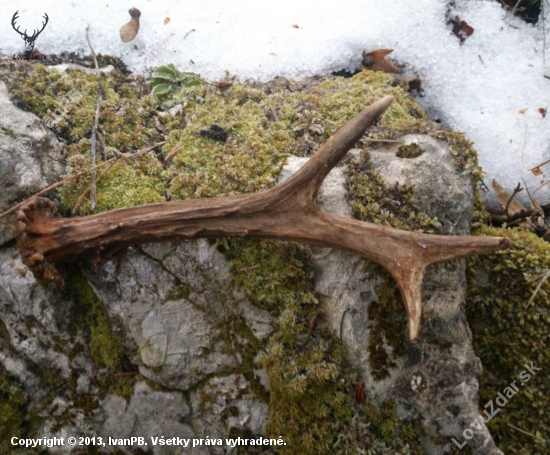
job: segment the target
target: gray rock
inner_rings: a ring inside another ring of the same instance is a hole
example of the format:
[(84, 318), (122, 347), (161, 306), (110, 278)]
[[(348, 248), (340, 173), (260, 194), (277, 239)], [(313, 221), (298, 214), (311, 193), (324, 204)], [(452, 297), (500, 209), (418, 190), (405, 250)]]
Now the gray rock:
[[(234, 376), (242, 360), (237, 346), (229, 347), (220, 330), (234, 317), (242, 317), (257, 340), (265, 339), (274, 329), (275, 322), (269, 313), (251, 305), (240, 291), (236, 291), (231, 284), (231, 277), (226, 259), (206, 239), (175, 244), (155, 244), (129, 249), (114, 261), (105, 261), (98, 270), (90, 267), (83, 270), (116, 324), (130, 351), (135, 353), (133, 359), (144, 376), (167, 387), (191, 391), (193, 406), (193, 420), (199, 434), (209, 434), (205, 421), (216, 421), (216, 427), (227, 437), (229, 427), (237, 424), (236, 417), (220, 420), (218, 407), (210, 412), (198, 411), (209, 407), (200, 401), (207, 390), (226, 396), (226, 406), (239, 410), (240, 420), (247, 420), (247, 428), (256, 432), (268, 417), (267, 405), (257, 400), (251, 392), (245, 397), (241, 394), (232, 398), (232, 377), (238, 378), (239, 388), (251, 389), (243, 375)], [(206, 386), (200, 386), (201, 393), (194, 389), (205, 381)], [(246, 345), (247, 340), (239, 339), (239, 343)]]
[[(423, 285), (423, 312), (420, 338), (412, 343), (408, 341), (407, 354), (401, 358), (393, 356), (390, 346), (384, 346), (395, 365), (389, 369), (389, 377), (375, 381), (369, 363), (369, 335), (368, 306), (377, 302), (376, 287), (380, 279), (370, 276), (365, 270), (365, 260), (350, 253), (315, 247), (312, 255), (316, 290), (325, 296), (323, 310), (328, 325), (337, 337), (341, 337), (355, 366), (360, 372), (368, 390), (379, 403), (392, 398), (401, 417), (420, 421), (426, 435), (421, 442), (427, 455), (442, 455), (450, 453), (452, 446), (451, 438), (464, 442), (462, 434), (478, 417), (478, 379), (482, 365), (473, 350), (471, 336), (464, 314), (465, 264), (458, 261), (429, 267)], [(398, 144), (369, 150), (373, 170), (380, 173), (387, 185), (392, 185), (396, 182), (413, 186), (415, 190), (415, 202), (420, 209), (441, 223), (443, 231), (449, 235), (467, 235), (473, 210), (473, 189), (471, 179), (456, 172), (450, 151), (444, 143), (425, 135), (404, 136), (405, 143), (417, 142), (425, 151), (421, 156), (411, 159), (395, 157)], [(342, 178), (346, 170), (344, 166), (333, 169), (321, 187), (320, 204), (326, 210), (345, 217), (350, 213)], [(467, 445), (478, 455), (497, 455), (501, 453), (496, 447), (487, 427), (473, 428), (474, 435)], [(308, 159), (290, 158), (283, 174), (283, 180), (296, 172)], [(359, 159), (358, 153), (351, 151), (353, 159)]]
[[(88, 434), (90, 428), (83, 411), (74, 406), (70, 392), (66, 387), (58, 388), (62, 384), (66, 384), (73, 375), (79, 375), (78, 382), (81, 388), (86, 386), (90, 392), (95, 393), (96, 389), (90, 387), (90, 376), (93, 370), (93, 363), (89, 353), (83, 352), (73, 357), (74, 353), (80, 349), (76, 346), (86, 344), (85, 337), (80, 328), (72, 325), (70, 321), (75, 313), (73, 303), (56, 288), (50, 285), (42, 286), (37, 284), (32, 275), (22, 263), (17, 249), (13, 246), (0, 248), (0, 363), (3, 369), (18, 380), (27, 396), (26, 411), (33, 419), (28, 429), (30, 437), (67, 437)], [(48, 450), (53, 454), (71, 454), (71, 447), (55, 447)], [(69, 423), (61, 428), (56, 423), (60, 419)]]
[[(196, 438), (196, 433), (190, 425), (182, 422), (188, 417), (191, 411), (186, 399), (182, 393), (177, 391), (164, 392), (154, 391), (143, 381), (138, 381), (134, 387), (134, 393), (128, 402), (124, 398), (114, 395), (109, 395), (102, 401), (100, 409), (94, 413), (94, 421), (99, 434), (104, 438), (111, 438), (119, 440), (142, 436), (149, 447), (141, 446), (142, 451), (152, 448), (152, 453), (156, 455), (171, 455), (175, 453), (191, 453), (191, 449), (175, 452), (175, 447), (157, 444), (150, 437), (169, 439), (177, 437), (188, 439)], [(110, 447), (111, 452), (115, 447), (127, 454), (133, 454), (136, 448), (140, 447), (139, 441), (134, 444), (116, 444)], [(209, 453), (196, 447), (192, 452), (201, 455)]]
[(193, 410), (193, 421), (198, 434), (207, 434), (212, 437), (223, 438), (229, 436), (227, 429), (247, 430), (255, 434), (263, 434), (265, 423), (267, 422), (269, 413), (268, 404), (260, 400), (251, 392), (249, 383), (241, 373), (227, 376), (213, 377), (206, 382), (204, 386), (197, 390), (191, 392), (190, 399)]
[[(0, 189), (0, 213), (4, 211), (33, 194), (62, 179), (65, 171), (65, 162), (63, 153), (55, 135), (45, 127), (41, 120), (33, 114), (19, 109), (11, 103), (5, 84), (0, 81)], [(14, 218), (10, 215), (0, 218), (0, 246), (12, 238)]]

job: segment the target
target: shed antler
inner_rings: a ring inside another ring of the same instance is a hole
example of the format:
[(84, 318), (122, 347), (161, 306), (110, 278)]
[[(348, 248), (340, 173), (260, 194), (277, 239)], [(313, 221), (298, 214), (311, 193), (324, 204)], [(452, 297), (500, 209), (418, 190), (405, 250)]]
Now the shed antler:
[(334, 215), (321, 209), (317, 200), (321, 184), (330, 171), (393, 101), (394, 96), (386, 96), (362, 112), (333, 135), (299, 171), (283, 183), (271, 189), (255, 193), (217, 198), (188, 200), (146, 205), (68, 219), (54, 218), (55, 210), (51, 200), (40, 198), (32, 199), (17, 212), (15, 236), (23, 260), (39, 282), (52, 281), (62, 285), (62, 275), (56, 268), (56, 263), (72, 261), (92, 251), (98, 255), (108, 255), (128, 245), (205, 237), (244, 237), (265, 238), (300, 242), (350, 251), (378, 263), (387, 269), (397, 282), (402, 294), (408, 316), (410, 339), (418, 337), (421, 314), (421, 284), (426, 267), (432, 263), (494, 251), (509, 245), (509, 241), (503, 238), (487, 237), (426, 235), (389, 228)]

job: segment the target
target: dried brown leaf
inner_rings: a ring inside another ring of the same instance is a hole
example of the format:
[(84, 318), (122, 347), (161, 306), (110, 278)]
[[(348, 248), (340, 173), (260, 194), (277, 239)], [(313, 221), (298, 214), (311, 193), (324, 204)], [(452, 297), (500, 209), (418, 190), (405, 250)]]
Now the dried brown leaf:
[(362, 66), (365, 69), (375, 71), (380, 71), (388, 73), (392, 73), (401, 74), (402, 70), (384, 58), (394, 51), (391, 49), (380, 49), (369, 52), (363, 51), (363, 55)]
[(474, 28), (469, 25), (466, 21), (461, 20), (459, 16), (455, 16), (455, 18), (451, 18), (449, 22), (453, 25), (452, 33), (459, 38), (460, 42), (462, 43), (470, 36), (474, 33)]

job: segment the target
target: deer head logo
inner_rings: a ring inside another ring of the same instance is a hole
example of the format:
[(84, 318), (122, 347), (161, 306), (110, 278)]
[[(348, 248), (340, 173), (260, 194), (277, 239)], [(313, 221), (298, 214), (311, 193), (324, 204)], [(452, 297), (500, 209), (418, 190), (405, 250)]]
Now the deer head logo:
[(27, 35), (27, 31), (25, 28), (25, 32), (20, 32), (19, 27), (16, 27), (15, 23), (18, 18), (18, 11), (12, 16), (12, 26), (17, 33), (19, 33), (25, 42), (25, 57), (29, 57), (32, 53), (34, 49), (35, 42), (37, 38), (44, 29), (49, 20), (48, 15), (44, 13), (45, 22), (40, 30), (34, 30), (34, 32), (31, 36)]

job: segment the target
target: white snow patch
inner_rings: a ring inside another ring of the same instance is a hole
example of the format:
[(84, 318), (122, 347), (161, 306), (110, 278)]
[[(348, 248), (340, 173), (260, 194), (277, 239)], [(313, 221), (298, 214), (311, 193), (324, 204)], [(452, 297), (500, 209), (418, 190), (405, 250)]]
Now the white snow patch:
[[(240, 77), (267, 80), (277, 75), (300, 77), (357, 67), (363, 49), (394, 48), (391, 57), (422, 78), (424, 95), (418, 100), (430, 114), (452, 128), (464, 132), (477, 146), (488, 186), (494, 177), (509, 191), (523, 178), (532, 192), (550, 175), (550, 164), (543, 167), (544, 175), (535, 177), (529, 169), (550, 158), (550, 114), (545, 119), (537, 109), (550, 107), (550, 72), (549, 64), (543, 65), (543, 24), (533, 26), (515, 18), (505, 18), (505, 12), (497, 1), (462, 1), (458, 14), (476, 30), (462, 45), (445, 22), (446, 0), (348, 0), (340, 2), (295, 0), (263, 1), (169, 0), (162, 2), (116, 0), (91, 1), (47, 0), (37, 1), (3, 0), (1, 9), (0, 52), (11, 54), (23, 52), (23, 40), (10, 26), (11, 17), (16, 10), (20, 12), (19, 24), (22, 30), (39, 28), (44, 11), (49, 15), (49, 23), (36, 42), (36, 48), (45, 54), (65, 52), (89, 53), (85, 37), (86, 24), (90, 24), (90, 37), (97, 53), (108, 54), (122, 58), (134, 72), (142, 73), (162, 64), (173, 63), (181, 70), (195, 72), (212, 79), (221, 78), (226, 70)], [(139, 8), (142, 14), (139, 34), (133, 42), (125, 44), (120, 41), (119, 28), (131, 19), (127, 11), (131, 7)], [(541, 203), (550, 203), (550, 192), (548, 184), (535, 194)], [(550, 32), (550, 8), (546, 8), (546, 27)]]

